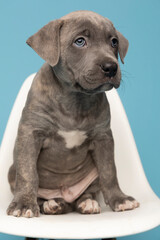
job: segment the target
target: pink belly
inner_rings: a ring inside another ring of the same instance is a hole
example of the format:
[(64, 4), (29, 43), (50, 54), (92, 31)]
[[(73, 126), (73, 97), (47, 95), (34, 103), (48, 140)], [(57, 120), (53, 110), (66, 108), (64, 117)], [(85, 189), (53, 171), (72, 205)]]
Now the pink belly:
[(41, 198), (48, 200), (50, 199), (59, 198), (63, 198), (66, 202), (70, 203), (72, 202), (80, 196), (89, 186), (98, 176), (98, 173), (96, 168), (94, 168), (86, 177), (74, 185), (69, 187), (65, 186), (62, 187), (58, 189), (49, 189), (39, 188), (38, 191), (38, 197)]

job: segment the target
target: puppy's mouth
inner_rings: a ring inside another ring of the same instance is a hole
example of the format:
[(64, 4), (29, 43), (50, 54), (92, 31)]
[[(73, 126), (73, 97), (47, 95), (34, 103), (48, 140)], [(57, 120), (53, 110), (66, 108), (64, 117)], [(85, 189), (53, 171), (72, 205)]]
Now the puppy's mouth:
[(97, 80), (94, 80), (89, 78), (85, 78), (82, 83), (82, 81), (77, 81), (75, 85), (75, 88), (79, 91), (89, 94), (99, 93), (102, 92), (111, 90), (113, 87), (117, 89), (120, 85), (120, 81), (118, 81), (114, 78), (104, 79), (101, 81), (101, 85)]
[(108, 83), (104, 83), (95, 88), (91, 89), (85, 88), (79, 83), (77, 82), (75, 85), (76, 89), (87, 94), (94, 94), (102, 92), (111, 90), (113, 87), (118, 88), (119, 86), (118, 84)]

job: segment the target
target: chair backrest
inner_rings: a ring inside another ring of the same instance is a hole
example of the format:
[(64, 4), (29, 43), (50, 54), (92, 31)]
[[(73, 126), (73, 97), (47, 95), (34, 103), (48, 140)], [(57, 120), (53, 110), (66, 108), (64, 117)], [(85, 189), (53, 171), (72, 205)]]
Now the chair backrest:
[[(133, 136), (122, 104), (117, 92), (114, 88), (113, 90), (107, 92), (107, 96), (110, 103), (111, 111), (111, 125), (115, 142), (115, 158), (117, 169), (119, 182), (122, 189), (126, 194), (132, 195), (141, 201), (143, 191), (143, 198), (149, 196), (152, 191), (148, 183), (143, 170), (137, 150)], [(0, 153), (0, 188), (1, 190), (0, 195), (3, 196), (3, 201), (10, 201), (12, 197), (7, 179), (8, 170), (13, 161), (13, 149), (15, 140), (17, 133), (18, 125), (23, 107), (24, 107), (28, 92), (32, 83), (35, 74), (31, 74), (25, 81), (18, 95), (12, 110), (5, 132), (1, 146)]]

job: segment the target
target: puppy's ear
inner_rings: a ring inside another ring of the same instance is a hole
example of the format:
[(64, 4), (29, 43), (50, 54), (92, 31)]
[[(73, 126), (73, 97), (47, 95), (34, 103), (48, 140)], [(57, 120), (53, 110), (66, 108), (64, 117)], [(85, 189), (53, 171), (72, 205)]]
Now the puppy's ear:
[(30, 37), (26, 42), (29, 46), (35, 50), (40, 57), (41, 57), (52, 66), (54, 66), (58, 63), (60, 52), (60, 29), (63, 23), (63, 21), (58, 19), (50, 22), (39, 30), (39, 31)]
[(118, 31), (117, 32), (119, 43), (118, 49), (120, 57), (122, 63), (124, 64), (124, 59), (127, 53), (129, 44), (128, 40)]

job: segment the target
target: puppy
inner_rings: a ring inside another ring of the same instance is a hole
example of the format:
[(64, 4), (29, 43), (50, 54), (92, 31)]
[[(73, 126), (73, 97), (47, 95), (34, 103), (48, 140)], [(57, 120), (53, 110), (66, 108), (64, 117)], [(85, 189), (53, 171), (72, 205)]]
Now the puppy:
[(69, 14), (57, 20), (52, 21), (42, 28), (27, 40), (27, 44), (35, 50), (46, 62), (34, 78), (20, 121), (14, 149), (14, 161), (9, 170), (8, 178), (14, 197), (7, 210), (8, 215), (28, 217), (38, 217), (40, 212), (47, 214), (57, 214), (66, 213), (74, 210), (84, 214), (88, 213), (100, 213), (100, 208), (99, 204), (96, 200), (96, 195), (98, 191), (102, 191), (105, 203), (109, 205), (113, 211), (119, 211), (136, 208), (140, 205), (134, 198), (126, 195), (122, 192), (119, 186), (116, 174), (116, 169), (114, 159), (114, 143), (110, 126), (110, 110), (105, 91), (119, 87), (121, 78), (120, 68), (118, 62), (118, 53), (123, 64), (128, 47), (128, 41), (121, 33), (117, 31), (109, 20), (93, 12), (87, 11), (78, 11)]

